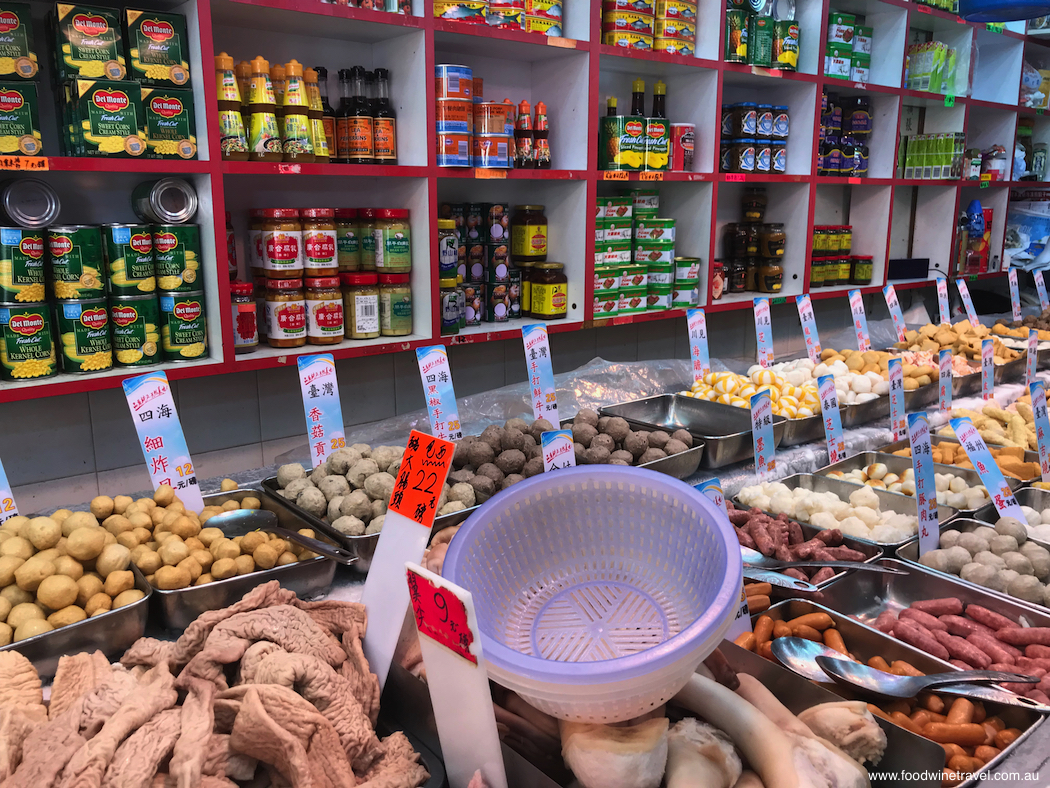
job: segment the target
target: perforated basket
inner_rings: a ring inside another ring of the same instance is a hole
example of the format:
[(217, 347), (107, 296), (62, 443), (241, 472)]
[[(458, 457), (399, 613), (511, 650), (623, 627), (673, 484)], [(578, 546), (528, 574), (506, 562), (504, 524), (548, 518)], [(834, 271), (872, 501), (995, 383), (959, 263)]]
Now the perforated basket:
[(583, 722), (614, 722), (638, 717), (670, 699), (721, 640), (734, 617), (740, 598), (741, 566), (737, 539), (727, 518), (699, 491), (666, 475), (636, 468), (587, 466), (544, 474), (517, 484), (487, 502), (467, 521), (452, 541), (444, 563), (445, 577), (472, 592), (490, 677), (541, 710), (556, 717)]

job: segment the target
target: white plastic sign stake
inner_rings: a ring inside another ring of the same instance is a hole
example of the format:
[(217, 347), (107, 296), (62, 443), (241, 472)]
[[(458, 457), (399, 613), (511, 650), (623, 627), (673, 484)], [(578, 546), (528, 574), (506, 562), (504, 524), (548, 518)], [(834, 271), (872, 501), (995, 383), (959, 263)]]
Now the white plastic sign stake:
[(416, 348), (416, 354), (432, 433), (443, 440), (452, 441), (463, 438), (461, 423), (458, 412), (447, 351), (443, 345), (423, 348)]
[(886, 303), (898, 337), (898, 341), (904, 342), (906, 337), (906, 326), (895, 290), (891, 283), (883, 288), (883, 292)]
[(525, 356), (527, 365), (535, 420), (545, 419), (554, 425), (560, 424), (556, 392), (547, 327), (543, 324), (532, 324), (521, 327)]
[(948, 280), (944, 277), (937, 277), (936, 284), (939, 308), (940, 324), (950, 324), (951, 320), (948, 289)]
[(437, 511), (437, 503), (449, 472), (455, 447), (451, 442), (413, 430), (410, 435), (395, 482), (382, 529), (365, 583), (362, 599), (368, 615), (368, 637), (364, 647), (365, 656), (379, 680), (380, 690), (384, 686), (401, 632), (409, 601), (408, 589), (404, 581), (404, 567), (407, 562), (417, 562), (422, 559)]
[(18, 511), (7, 475), (2, 463), (0, 461), (0, 523), (10, 518), (18, 515)]
[(802, 327), (807, 352), (810, 359), (814, 364), (820, 364), (822, 350), (816, 325), (810, 295), (801, 295), (796, 297), (796, 303)]
[(1034, 329), (1029, 329), (1028, 343), (1026, 363), (1026, 386), (1031, 386), (1032, 383), (1036, 381), (1036, 376), (1038, 356), (1038, 331)]
[(576, 466), (575, 451), (573, 436), (571, 430), (553, 430), (541, 433), (541, 448), (545, 472)]
[(764, 368), (768, 368), (773, 364), (774, 358), (772, 343), (770, 308), (769, 298), (755, 298), (753, 308), (756, 332), (757, 348), (757, 363)]
[(891, 405), (890, 423), (894, 436), (894, 441), (903, 440), (907, 432), (907, 427), (905, 410), (902, 362), (899, 358), (889, 359), (890, 407)]
[(1008, 277), (1011, 300), (1013, 320), (1019, 322), (1022, 320), (1017, 270), (1012, 267), (1008, 269)]
[(774, 454), (775, 450), (772, 423), (772, 401), (768, 391), (764, 390), (756, 393), (750, 397), (752, 423), (752, 427), (756, 472), (760, 479), (765, 479), (767, 475), (775, 469), (775, 463)]
[(834, 464), (845, 458), (845, 449), (835, 383), (833, 375), (826, 375), (818, 377), (818, 391), (822, 412), (822, 418), (830, 464)]
[(859, 352), (866, 352), (871, 350), (871, 346), (868, 332), (862, 295), (859, 289), (849, 290), (848, 296), (858, 345)]
[(957, 280), (957, 286), (967, 314), (968, 319), (972, 326), (977, 327), (980, 323), (965, 281), (961, 278)]
[(939, 353), (939, 410), (943, 412), (950, 412), (952, 408), (953, 389), (952, 372), (952, 353), (950, 349), (941, 349)]
[(981, 366), (982, 396), (984, 401), (988, 401), (993, 399), (994, 378), (994, 340), (991, 338), (984, 338), (981, 344)]
[(507, 780), (472, 595), (464, 589), (412, 562), (406, 562), (408, 592), (416, 625), (443, 758), (450, 785), (456, 788), (466, 788), (475, 772), (480, 771), (486, 785), (492, 788), (507, 788)]
[(908, 431), (915, 481), (915, 497), (917, 508), (920, 555), (938, 548), (940, 535), (939, 530), (937, 498), (931, 447), (930, 427), (928, 418), (925, 413), (914, 413), (907, 416)]
[(992, 457), (984, 441), (969, 418), (953, 418), (950, 422), (957, 438), (964, 448), (971, 463), (978, 474), (1000, 517), (1013, 517), (1025, 524), (1026, 519), (1016, 498), (1007, 484), (998, 466)]
[[(753, 631), (748, 603), (742, 578), (739, 606), (736, 615), (725, 636), (729, 640), (734, 640), (741, 635)], [(728, 517), (724, 493), (719, 478), (713, 477), (693, 486), (710, 500)]]
[(698, 382), (704, 375), (711, 371), (705, 310), (697, 308), (687, 310), (687, 321), (693, 379)]
[(1050, 419), (1048, 419), (1045, 386), (1042, 382), (1037, 381), (1029, 385), (1038, 449), (1042, 481), (1050, 483), (1050, 430)]
[(1047, 290), (1044, 277), (1044, 272), (1040, 271), (1036, 271), (1032, 273), (1035, 281), (1041, 308), (1041, 311), (1046, 312), (1050, 307), (1050, 299), (1048, 299)]
[(133, 378), (125, 379), (122, 384), (137, 432), (141, 449), (155, 490), (163, 485), (171, 486), (186, 508), (200, 513), (204, 505), (193, 463), (189, 453), (181, 424), (165, 372), (159, 371)]
[(297, 363), (306, 420), (312, 466), (316, 468), (327, 460), (329, 454), (345, 446), (345, 435), (334, 358), (330, 353), (311, 356), (298, 356)]

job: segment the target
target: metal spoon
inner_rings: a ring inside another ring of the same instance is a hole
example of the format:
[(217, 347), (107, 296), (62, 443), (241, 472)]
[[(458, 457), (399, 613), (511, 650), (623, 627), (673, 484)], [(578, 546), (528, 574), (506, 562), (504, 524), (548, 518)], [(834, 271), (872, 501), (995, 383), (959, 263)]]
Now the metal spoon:
[(898, 575), (905, 575), (909, 573), (896, 569), (867, 563), (844, 561), (782, 561), (765, 555), (753, 549), (742, 546), (740, 548), (742, 557), (745, 564), (766, 569), (796, 568), (800, 567), (815, 568), (829, 567), (847, 570), (855, 570)]
[(805, 581), (786, 575), (777, 572), (745, 565), (743, 569), (743, 577), (758, 582), (767, 582), (774, 586), (798, 591), (813, 592), (819, 592), (817, 586)]
[(312, 551), (345, 565), (351, 565), (359, 559), (348, 551), (319, 540), (311, 538), (280, 526), (276, 513), (260, 509), (239, 509), (221, 513), (210, 518), (206, 523), (207, 527), (218, 527), (226, 531), (238, 531), (245, 533), (255, 530), (270, 531), (288, 540), (293, 541)]
[(1000, 671), (960, 671), (919, 676), (900, 676), (875, 669), (865, 665), (838, 657), (820, 655), (815, 658), (817, 665), (837, 682), (872, 694), (896, 698), (910, 698), (929, 688), (960, 683), (1006, 682), (1017, 683), (1038, 683), (1038, 678)]

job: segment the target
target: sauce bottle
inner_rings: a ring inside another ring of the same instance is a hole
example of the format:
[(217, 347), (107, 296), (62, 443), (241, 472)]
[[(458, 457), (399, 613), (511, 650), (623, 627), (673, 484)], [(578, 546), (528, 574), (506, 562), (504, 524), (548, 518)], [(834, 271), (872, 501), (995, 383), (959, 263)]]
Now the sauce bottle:
[(516, 148), (514, 140), (514, 131), (516, 127), (517, 108), (509, 98), (505, 98), (502, 103), (506, 106), (507, 120), (504, 129), (504, 134), (508, 136), (508, 160), (512, 163), (516, 160)]
[(535, 168), (540, 169), (551, 169), (551, 153), (548, 139), (549, 129), (546, 106), (544, 102), (538, 102), (535, 109), (535, 119), (533, 125)]
[(374, 163), (373, 142), (373, 121), (368, 99), (365, 92), (365, 69), (359, 65), (349, 69), (341, 69), (339, 73), (342, 96), (341, 103), (336, 116), (336, 131), (339, 162), (351, 164), (370, 164)]
[(515, 139), (515, 154), (514, 167), (521, 169), (534, 169), (535, 165), (530, 103), (526, 100), (522, 100), (519, 105), (514, 135)]
[(220, 136), (220, 152), (223, 160), (247, 161), (249, 156), (241, 111), (241, 96), (238, 81), (235, 74), (233, 59), (227, 53), (223, 52), (214, 58), (216, 73), (216, 85), (218, 101)]
[(283, 96), (284, 118), (284, 126), (283, 143), (284, 161), (309, 163), (315, 161), (309, 107), (309, 100), (303, 75), (302, 65), (294, 59), (287, 63), (284, 70), (287, 78)]
[(654, 87), (652, 110), (652, 114), (650, 117), (666, 119), (666, 85), (661, 81), (657, 81)]
[(240, 61), (235, 67), (235, 77), (238, 83), (239, 91), (241, 99), (241, 109), (243, 114), (246, 115), (249, 101), (252, 72), (252, 65), (247, 61)]
[(335, 159), (337, 155), (335, 123), (335, 112), (329, 101), (328, 90), (328, 70), (324, 67), (318, 66), (313, 68), (316, 73), (321, 103), (323, 125), (330, 159)]
[(645, 113), (644, 106), (645, 85), (644, 80), (635, 79), (632, 85), (632, 105), (630, 115), (635, 116), (644, 117)]
[(373, 124), (374, 156), (376, 164), (397, 165), (396, 129), (396, 115), (389, 97), (389, 71), (384, 68), (378, 68), (374, 70), (375, 86), (375, 99)]
[(276, 119), (276, 106), (270, 79), (268, 62), (260, 56), (251, 61), (252, 73), (249, 92), (249, 160), (254, 161), (281, 162), (283, 158), (281, 138)]
[(607, 117), (617, 117), (619, 113), (617, 108), (618, 102), (617, 98), (614, 96), (607, 97)]
[(303, 73), (303, 78), (305, 82), (309, 105), (308, 115), (315, 162), (322, 163), (329, 163), (330, 156), (323, 121), (323, 112), (320, 94), (318, 86), (318, 76), (314, 68), (304, 68)]
[(280, 135), (283, 139), (285, 135), (284, 126), (284, 97), (286, 81), (285, 67), (280, 64), (274, 64), (270, 69), (270, 78), (275, 101), (277, 122)]

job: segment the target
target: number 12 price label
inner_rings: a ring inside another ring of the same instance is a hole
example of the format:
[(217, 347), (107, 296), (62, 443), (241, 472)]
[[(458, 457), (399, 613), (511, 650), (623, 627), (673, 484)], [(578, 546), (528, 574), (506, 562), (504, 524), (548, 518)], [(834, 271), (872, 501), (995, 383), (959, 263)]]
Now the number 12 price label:
[(324, 463), (332, 452), (345, 447), (345, 434), (334, 358), (330, 353), (310, 356), (298, 356), (297, 363), (305, 414), (312, 465), (316, 467)]
[(773, 426), (772, 401), (768, 391), (761, 391), (751, 396), (750, 401), (753, 430), (753, 437), (756, 472), (759, 477), (763, 479), (775, 469)]
[(993, 399), (994, 378), (994, 340), (991, 338), (982, 339), (981, 348), (981, 364), (982, 396), (984, 401), (988, 401)]
[(455, 396), (447, 350), (442, 345), (424, 348), (416, 348), (416, 354), (430, 423), (433, 434), (447, 442), (462, 439), (462, 428)]
[(1050, 441), (1050, 419), (1048, 419), (1045, 385), (1041, 382), (1034, 382), (1029, 386), (1038, 447), (1042, 481), (1050, 483)]
[(826, 443), (829, 456), (829, 464), (834, 464), (845, 458), (845, 449), (836, 390), (834, 383), (834, 375), (825, 375), (818, 378), (818, 391), (822, 412), (822, 418), (826, 439)]
[(859, 352), (866, 352), (871, 350), (871, 345), (869, 337), (862, 295), (859, 289), (849, 290), (848, 296), (858, 345)]
[(705, 310), (697, 308), (687, 310), (687, 319), (693, 379), (698, 382), (704, 375), (711, 371)]
[(796, 297), (796, 302), (808, 355), (813, 364), (819, 364), (821, 360), (820, 356), (822, 351), (811, 301), (809, 294)]
[(895, 328), (898, 337), (898, 341), (904, 342), (906, 337), (906, 327), (897, 296), (893, 285), (886, 285), (883, 289), (883, 294)]
[(922, 554), (939, 547), (939, 537), (938, 508), (933, 464), (929, 421), (925, 413), (914, 413), (907, 416), (908, 433), (915, 479), (915, 496), (918, 518), (919, 549)]
[(894, 441), (904, 440), (907, 430), (905, 410), (905, 397), (903, 381), (902, 360), (894, 358), (889, 360), (890, 404), (891, 408), (890, 421), (894, 436)]
[(753, 308), (756, 332), (757, 348), (757, 363), (764, 368), (768, 368), (773, 364), (774, 358), (771, 327), (770, 302), (768, 298), (755, 298)]
[(525, 355), (529, 376), (535, 419), (546, 419), (554, 425), (560, 424), (558, 412), (556, 389), (550, 351), (548, 331), (544, 324), (532, 324), (521, 327)]
[(972, 299), (965, 281), (961, 278), (957, 280), (957, 286), (967, 314), (968, 319), (972, 326), (977, 328), (979, 321)]
[(0, 523), (10, 518), (18, 515), (18, 511), (7, 475), (2, 463), (0, 461)]
[(1017, 269), (1012, 267), (1008, 269), (1008, 276), (1011, 299), (1012, 311), (1013, 320), (1019, 322), (1022, 320)]
[(969, 418), (954, 418), (950, 420), (951, 426), (974, 468), (978, 473), (1000, 517), (1013, 517), (1024, 523), (1026, 519), (1015, 497), (1006, 482), (1004, 477), (975, 426)]

